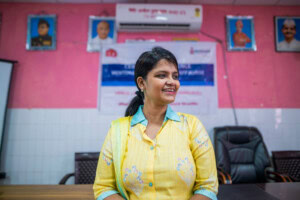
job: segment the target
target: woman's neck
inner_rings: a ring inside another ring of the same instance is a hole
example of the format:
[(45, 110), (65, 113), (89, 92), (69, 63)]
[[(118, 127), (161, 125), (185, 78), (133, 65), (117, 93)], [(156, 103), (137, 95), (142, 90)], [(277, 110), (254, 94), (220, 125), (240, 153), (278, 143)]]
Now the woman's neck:
[(148, 121), (148, 123), (150, 123), (162, 125), (166, 112), (167, 108), (167, 105), (165, 105), (159, 106), (148, 103), (145, 102), (144, 106), (143, 107), (143, 112), (145, 117)]

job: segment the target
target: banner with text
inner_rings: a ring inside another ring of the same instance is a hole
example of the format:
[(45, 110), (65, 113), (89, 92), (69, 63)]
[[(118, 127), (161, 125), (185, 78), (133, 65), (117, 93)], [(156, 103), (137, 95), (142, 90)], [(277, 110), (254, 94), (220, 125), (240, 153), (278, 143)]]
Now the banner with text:
[(169, 50), (176, 56), (179, 64), (179, 78), (181, 86), (177, 94), (176, 101), (171, 104), (174, 111), (195, 114), (207, 114), (216, 112), (218, 106), (217, 89), (216, 64), (216, 44), (212, 42), (159, 42), (155, 43), (128, 43), (107, 45), (103, 47), (101, 55), (99, 75), (99, 97), (98, 105), (101, 113), (110, 114), (119, 114), (124, 115), (126, 109), (130, 101), (135, 95), (136, 88), (134, 80), (134, 67), (138, 58), (143, 52), (151, 50), (154, 46), (160, 46)]

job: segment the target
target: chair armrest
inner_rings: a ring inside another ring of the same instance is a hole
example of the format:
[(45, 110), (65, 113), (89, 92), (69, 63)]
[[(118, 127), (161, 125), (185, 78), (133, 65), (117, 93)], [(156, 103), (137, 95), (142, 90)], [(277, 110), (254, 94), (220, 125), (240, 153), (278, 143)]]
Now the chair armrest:
[(222, 169), (223, 168), (218, 167), (217, 169), (218, 175), (218, 179), (220, 184), (232, 184), (232, 180), (230, 174), (229, 174)]
[(6, 177), (6, 173), (4, 172), (0, 172), (0, 179), (5, 179)]
[(66, 174), (60, 181), (59, 184), (65, 184), (70, 177), (75, 176), (75, 173), (68, 173), (70, 174)]
[(267, 178), (272, 180), (276, 182), (294, 182), (292, 178), (288, 175), (284, 174), (281, 174), (275, 171), (272, 171), (272, 169), (268, 168), (265, 170)]

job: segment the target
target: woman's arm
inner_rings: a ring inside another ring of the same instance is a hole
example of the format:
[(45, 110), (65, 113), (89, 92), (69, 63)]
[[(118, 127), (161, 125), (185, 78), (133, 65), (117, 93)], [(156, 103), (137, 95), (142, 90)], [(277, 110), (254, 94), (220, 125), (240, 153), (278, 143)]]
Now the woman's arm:
[(191, 200), (211, 200), (211, 199), (205, 196), (198, 194), (193, 195), (190, 199)]
[(208, 134), (205, 129), (201, 122), (195, 117), (192, 121), (191, 132), (191, 144), (190, 142), (192, 154), (196, 165), (196, 178), (193, 190), (194, 192), (193, 200), (200, 199), (210, 199), (215, 200), (217, 199), (218, 185), (217, 173), (216, 166), (214, 150)]
[(110, 198), (118, 200), (120, 196), (116, 186), (116, 182), (114, 168), (114, 163), (112, 153), (111, 131), (111, 129), (110, 129), (106, 137), (102, 147), (98, 162), (96, 173), (95, 181), (93, 187), (95, 199), (100, 200), (106, 199), (110, 199)]
[(109, 196), (103, 200), (123, 200), (125, 199), (118, 194), (114, 194), (114, 195)]

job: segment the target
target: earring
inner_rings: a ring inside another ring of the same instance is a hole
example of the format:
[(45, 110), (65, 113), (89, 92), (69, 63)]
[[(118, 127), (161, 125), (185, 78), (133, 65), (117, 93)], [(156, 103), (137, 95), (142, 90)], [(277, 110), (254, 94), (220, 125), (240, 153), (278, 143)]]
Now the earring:
[(141, 87), (141, 91), (143, 94), (144, 91)]

